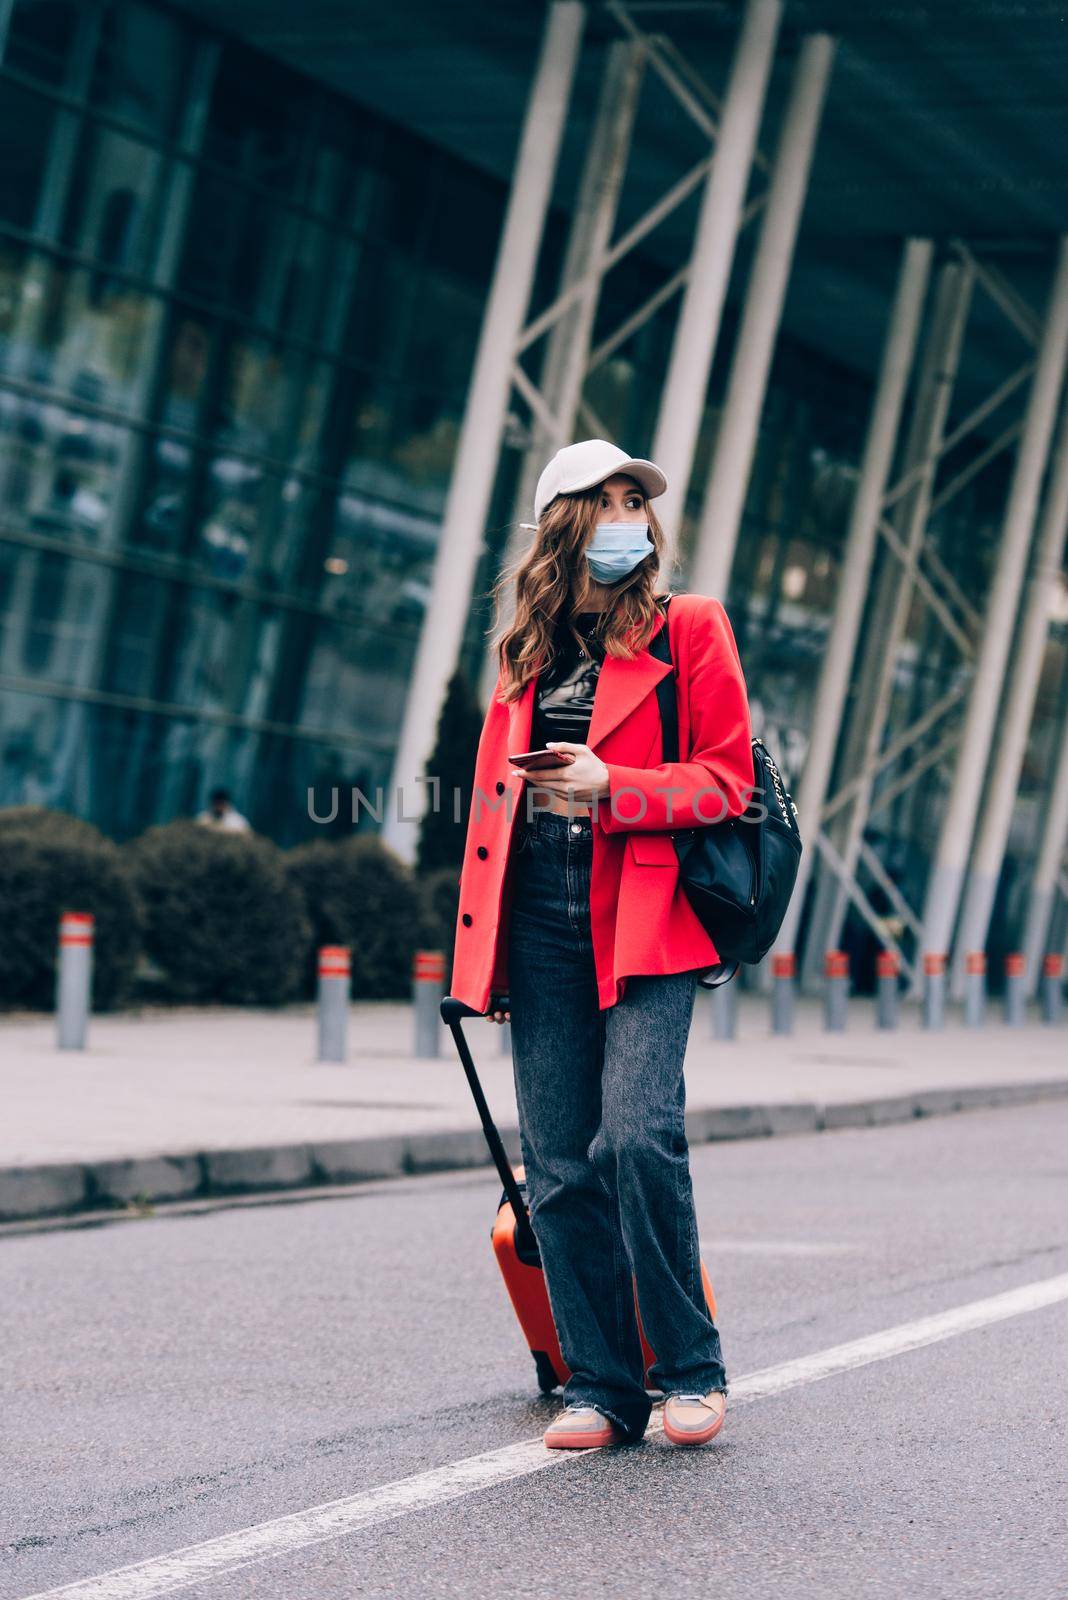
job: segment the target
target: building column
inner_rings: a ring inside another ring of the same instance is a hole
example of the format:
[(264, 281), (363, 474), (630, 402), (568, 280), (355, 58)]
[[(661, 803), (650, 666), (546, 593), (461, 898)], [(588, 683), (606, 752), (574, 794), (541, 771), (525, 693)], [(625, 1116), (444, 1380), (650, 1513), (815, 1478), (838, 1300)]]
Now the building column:
[(993, 580), (949, 798), (944, 814), (924, 906), (922, 954), (949, 952), (977, 815), (985, 791), (984, 780), (1043, 475), (1046, 466), (1068, 351), (1068, 236), (1062, 238), (1004, 519), (996, 573)]
[(1058, 877), (1068, 837), (1068, 702), (1061, 723), (1058, 757), (1051, 787), (1043, 814), (1042, 833), (1028, 899), (1024, 934), (1021, 944), (1026, 960), (1026, 983), (1029, 996), (1036, 992), (1043, 957), (1047, 952), (1053, 931), (1053, 912), (1058, 891)]
[[(415, 861), (418, 824), (426, 805), (426, 786), (419, 782), (429, 757), (446, 688), (458, 659), (470, 604), (498, 462), (501, 434), (508, 404), (516, 345), (528, 304), (552, 188), (585, 18), (585, 6), (577, 0), (553, 0), (524, 120), (500, 242), (481, 330), (446, 502), (431, 587), (409, 687), (382, 832), (383, 840), (409, 862)], [(404, 816), (397, 798), (404, 795)]]
[[(842, 746), (841, 769), (860, 778), (857, 791), (828, 824), (828, 835), (839, 851), (849, 879), (855, 878), (865, 828), (871, 813), (876, 769), (892, 704), (896, 671), (915, 591), (914, 571), (887, 547), (875, 587), (863, 657), (857, 668), (858, 685)], [(957, 375), (974, 279), (970, 269), (954, 259), (945, 263), (939, 272), (898, 481), (914, 479), (895, 504), (890, 518), (905, 553), (917, 562), (923, 547), (949, 407)], [(810, 923), (802, 969), (802, 984), (823, 970), (823, 948), (837, 948), (848, 906), (848, 887), (821, 863), (818, 897)], [(829, 916), (817, 915), (829, 900)]]
[[(1009, 835), (1048, 640), (1051, 616), (1060, 587), (1068, 517), (1068, 404), (1063, 409), (1054, 458), (1003, 709), (998, 720), (998, 732), (991, 770), (985, 787), (976, 840), (954, 950), (951, 990), (955, 998), (963, 997), (965, 952), (984, 949)], [(1027, 973), (1028, 983), (1035, 974)]]
[(792, 898), (772, 954), (793, 954), (806, 888), (818, 852), (816, 837), (820, 829), (868, 585), (882, 507), (919, 330), (931, 264), (932, 246), (929, 240), (909, 239), (905, 244), (848, 531), (834, 615), (830, 627), (814, 704), (809, 747), (797, 793), (798, 820), (802, 838), (806, 841)]
[(779, 138), (758, 248), (749, 277), (744, 310), (732, 360), (731, 372), (708, 480), (692, 564), (690, 589), (726, 599), (777, 335), (836, 42), (825, 33), (806, 37), (796, 66), (790, 98)]
[(714, 158), (704, 191), (683, 302), (678, 316), (651, 456), (665, 472), (669, 488), (657, 503), (657, 516), (665, 532), (665, 547), (660, 565), (662, 583), (670, 582), (709, 379), (781, 17), (781, 0), (748, 0), (723, 105)]
[[(535, 413), (531, 417), (530, 442), (522, 460), (513, 514), (514, 522), (501, 565), (509, 570), (526, 549), (531, 533), (517, 525), (532, 516), (536, 483), (551, 454), (573, 439), (575, 418), (581, 399), (603, 278), (600, 271), (615, 225), (647, 57), (643, 44), (627, 39), (613, 42), (608, 49), (599, 100), (570, 229), (560, 283), (561, 294), (573, 284), (586, 280), (587, 288), (560, 313), (547, 336), (539, 390), (556, 427), (550, 431)], [(496, 684), (498, 665), (496, 649), (491, 640), (484, 657), (479, 695), (485, 705)], [(511, 623), (515, 594), (507, 589), (502, 596), (501, 626)]]

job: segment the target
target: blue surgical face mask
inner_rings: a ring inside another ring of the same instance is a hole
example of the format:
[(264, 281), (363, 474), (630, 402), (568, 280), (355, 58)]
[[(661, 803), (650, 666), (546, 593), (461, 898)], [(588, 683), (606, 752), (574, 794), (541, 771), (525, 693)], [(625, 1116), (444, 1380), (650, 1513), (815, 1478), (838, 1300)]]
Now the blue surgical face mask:
[(605, 523), (597, 525), (585, 552), (592, 577), (600, 584), (610, 585), (620, 581), (635, 569), (637, 565), (655, 550), (647, 522)]

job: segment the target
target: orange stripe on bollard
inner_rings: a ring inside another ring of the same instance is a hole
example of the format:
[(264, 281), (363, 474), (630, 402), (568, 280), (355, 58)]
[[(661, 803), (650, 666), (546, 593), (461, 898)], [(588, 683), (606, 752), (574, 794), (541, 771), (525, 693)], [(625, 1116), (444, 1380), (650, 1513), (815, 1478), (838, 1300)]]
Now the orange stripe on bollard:
[(318, 963), (319, 975), (329, 977), (346, 977), (350, 975), (351, 969), (350, 950), (345, 946), (324, 946), (319, 948)]
[(1013, 952), (1005, 955), (1005, 975), (1014, 977), (1023, 976), (1025, 969), (1025, 958), (1023, 953)]
[(772, 961), (773, 977), (778, 978), (788, 978), (796, 976), (796, 954), (791, 952), (774, 955)]
[(63, 947), (80, 946), (91, 946), (94, 938), (95, 916), (89, 913), (66, 912), (61, 915), (60, 922), (59, 942)]
[(877, 952), (876, 964), (878, 977), (893, 977), (900, 974), (900, 960), (897, 951), (890, 949), (884, 949)]
[(923, 970), (925, 975), (934, 976), (944, 974), (946, 966), (946, 954), (942, 952), (925, 952), (923, 959)]
[(445, 957), (442, 952), (432, 951), (418, 951), (414, 953), (413, 964), (413, 978), (417, 981), (443, 981), (445, 974)]
[(849, 966), (848, 953), (842, 950), (832, 949), (825, 952), (825, 976), (832, 978), (843, 978), (848, 976)]
[(986, 973), (987, 967), (987, 960), (985, 951), (967, 951), (965, 958), (965, 972), (970, 975), (982, 975)]
[(1056, 978), (1062, 976), (1064, 963), (1061, 953), (1049, 953), (1043, 957), (1043, 972), (1045, 976)]

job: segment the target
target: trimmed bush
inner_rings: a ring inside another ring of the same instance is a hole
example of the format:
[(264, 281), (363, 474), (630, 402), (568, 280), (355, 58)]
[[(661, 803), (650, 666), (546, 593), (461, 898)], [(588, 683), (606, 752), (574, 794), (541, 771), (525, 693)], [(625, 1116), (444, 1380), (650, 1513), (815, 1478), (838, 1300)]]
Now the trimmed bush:
[(291, 878), (303, 894), (313, 926), (313, 952), (305, 973), (310, 993), (315, 991), (314, 953), (322, 943), (348, 945), (352, 955), (352, 994), (355, 999), (407, 997), (410, 993), (412, 959), (419, 935), (420, 905), (415, 879), (409, 868), (376, 837), (356, 835), (339, 842), (317, 841), (291, 849), (285, 858)]
[[(0, 825), (0, 997), (5, 1005), (51, 1010), (55, 1002), (55, 978), (59, 918), (64, 911), (90, 912), (96, 917), (92, 1001), (94, 1009), (105, 1010), (119, 1004), (131, 985), (141, 942), (142, 911), (127, 865), (118, 848), (88, 825), (56, 812), (30, 816), (17, 823), (9, 810)], [(25, 813), (39, 808), (16, 808)]]
[(25, 805), (0, 809), (0, 838), (6, 839), (8, 833), (31, 831), (39, 835), (46, 833), (55, 837), (74, 838), (96, 843), (104, 840), (105, 836), (95, 826), (68, 813), (39, 806)]
[(171, 998), (188, 1001), (267, 1005), (283, 1003), (298, 991), (308, 958), (311, 930), (301, 895), (285, 868), (284, 854), (268, 840), (253, 834), (223, 832), (185, 820), (151, 828), (127, 847), (133, 876), (145, 907), (145, 949), (164, 974)]

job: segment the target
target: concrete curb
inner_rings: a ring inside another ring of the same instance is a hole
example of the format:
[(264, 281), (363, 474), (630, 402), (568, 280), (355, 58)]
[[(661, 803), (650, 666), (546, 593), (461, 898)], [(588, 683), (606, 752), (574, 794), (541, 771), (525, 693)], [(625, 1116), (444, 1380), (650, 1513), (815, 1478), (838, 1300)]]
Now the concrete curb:
[[(439, 1171), (487, 1167), (490, 1159), (480, 1127), (314, 1143), (112, 1159), (90, 1163), (62, 1163), (0, 1168), (0, 1223), (24, 1222), (91, 1211), (137, 1209), (164, 1202), (331, 1186)], [(1068, 1097), (1068, 1078), (918, 1091), (908, 1094), (826, 1103), (807, 1101), (696, 1108), (687, 1111), (685, 1131), (690, 1144), (883, 1126), (972, 1109), (989, 1109)], [(521, 1161), (517, 1127), (499, 1129), (510, 1160)]]

